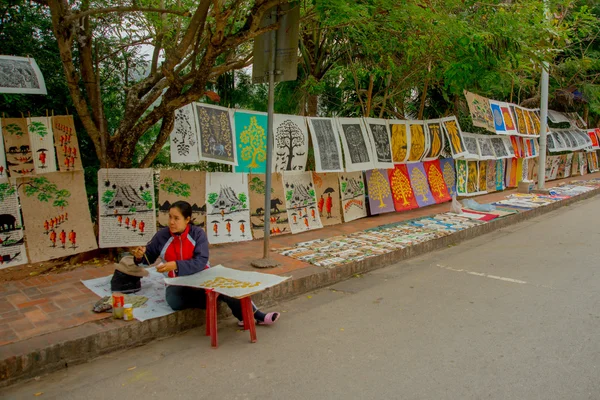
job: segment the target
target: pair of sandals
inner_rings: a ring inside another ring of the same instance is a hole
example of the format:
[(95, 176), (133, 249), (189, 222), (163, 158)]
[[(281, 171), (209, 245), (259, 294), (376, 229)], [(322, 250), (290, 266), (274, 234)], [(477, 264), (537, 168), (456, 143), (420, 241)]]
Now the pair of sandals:
[[(262, 321), (258, 321), (257, 319), (256, 324), (259, 325), (272, 325), (279, 319), (280, 315), (280, 313), (276, 312), (271, 312), (267, 314), (266, 313), (264, 320)], [(238, 326), (240, 327), (244, 327), (244, 322), (242, 321), (238, 321)]]

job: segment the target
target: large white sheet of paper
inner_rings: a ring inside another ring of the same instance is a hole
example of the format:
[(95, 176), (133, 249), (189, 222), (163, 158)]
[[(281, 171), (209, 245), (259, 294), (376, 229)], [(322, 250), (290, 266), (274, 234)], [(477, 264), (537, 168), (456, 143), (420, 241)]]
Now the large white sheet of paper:
[(189, 104), (175, 111), (175, 119), (173, 129), (170, 136), (171, 163), (198, 163), (200, 159), (199, 148), (199, 130), (198, 125), (192, 104)]
[(235, 298), (242, 298), (262, 291), (270, 287), (275, 286), (291, 278), (256, 272), (248, 272), (227, 268), (221, 265), (218, 265), (192, 275), (173, 278), (164, 278), (165, 283), (169, 285), (185, 286), (190, 287), (206, 289), (213, 289), (217, 292), (224, 295)]
[(336, 118), (344, 151), (345, 163), (345, 167), (347, 172), (368, 170), (374, 168), (373, 157), (371, 153), (370, 143), (366, 129), (361, 118)]
[(46, 96), (47, 92), (44, 78), (34, 58), (3, 55), (0, 58), (0, 93), (35, 94), (42, 94)]
[[(141, 283), (142, 289), (134, 295), (144, 296), (149, 299), (142, 307), (134, 308), (133, 313), (134, 317), (139, 321), (143, 321), (168, 315), (174, 313), (166, 302), (165, 295), (166, 287), (164, 281), (164, 275), (155, 271), (155, 267), (147, 268), (149, 276), (142, 278)], [(113, 295), (110, 289), (110, 283), (112, 275), (91, 280), (81, 281), (85, 286), (97, 295), (101, 297)]]

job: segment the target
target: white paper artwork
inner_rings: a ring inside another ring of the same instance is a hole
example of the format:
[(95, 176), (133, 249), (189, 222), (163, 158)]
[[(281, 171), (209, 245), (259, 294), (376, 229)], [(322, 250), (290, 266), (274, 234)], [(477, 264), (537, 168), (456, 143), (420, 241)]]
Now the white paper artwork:
[(509, 150), (506, 148), (505, 141), (503, 137), (493, 136), (489, 139), (490, 141), (492, 146), (496, 157), (498, 159), (502, 159), (511, 158)]
[(364, 124), (367, 128), (371, 146), (375, 168), (384, 169), (394, 168), (392, 157), (390, 129), (386, 119), (364, 118)]
[(198, 163), (200, 159), (199, 156), (199, 129), (197, 123), (196, 118), (192, 104), (189, 104), (175, 111), (175, 119), (173, 129), (170, 135), (170, 150), (172, 163)]
[(479, 147), (477, 141), (477, 136), (471, 133), (463, 132), (463, 139), (467, 153), (460, 157), (466, 160), (480, 160), (481, 156), (479, 152)]
[[(175, 312), (171, 308), (166, 301), (166, 287), (164, 281), (164, 275), (157, 272), (155, 267), (147, 268), (149, 275), (141, 278), (141, 290), (134, 295), (144, 296), (148, 299), (146, 303), (140, 307), (133, 309), (134, 318), (140, 321), (143, 321), (168, 315)], [(108, 276), (84, 281), (81, 281), (83, 285), (100, 297), (111, 296), (112, 294), (110, 286), (112, 275)]]
[(24, 264), (28, 263), (28, 260), (24, 243), (21, 215), (19, 207), (18, 195), (15, 187), (9, 183), (5, 182), (0, 184), (0, 259), (0, 269)]
[(27, 122), (32, 154), (33, 154), (34, 166), (36, 174), (43, 174), (57, 171), (56, 156), (54, 142), (54, 136), (50, 117), (36, 117), (34, 118), (27, 118)]
[(5, 151), (3, 134), (2, 131), (2, 127), (1, 118), (0, 121), (0, 183), (7, 182), (8, 180), (8, 173), (7, 168)]
[(227, 243), (251, 240), (252, 236), (250, 222), (250, 215), (248, 185), (248, 173), (232, 173), (215, 172), (206, 174), (206, 228), (209, 244)]
[(487, 135), (477, 135), (477, 141), (479, 149), (479, 152), (481, 156), (481, 160), (493, 160), (497, 159), (492, 144), (490, 137)]
[(146, 245), (156, 232), (156, 220), (153, 175), (153, 169), (99, 169), (98, 174), (98, 191), (100, 207), (99, 230), (99, 240), (100, 248), (139, 246)]
[(266, 289), (277, 285), (291, 278), (289, 277), (284, 277), (273, 274), (268, 274), (256, 272), (248, 272), (227, 268), (221, 265), (217, 265), (195, 274), (173, 278), (164, 278), (165, 284), (206, 289), (213, 289), (217, 292), (226, 296), (236, 298), (242, 298), (262, 291)]
[(315, 172), (342, 172), (343, 170), (341, 145), (337, 126), (331, 118), (307, 118), (313, 145), (315, 158)]
[(292, 115), (274, 114), (273, 123), (274, 140), (273, 155), (272, 172), (293, 171), (305, 171), (308, 154), (308, 132), (305, 117)]
[(283, 181), (286, 200), (286, 207), (288, 215), (288, 220), (293, 234), (303, 232), (309, 230), (323, 228), (318, 209), (312, 172), (283, 172)]
[(373, 158), (370, 149), (370, 143), (364, 126), (361, 119), (357, 118), (337, 118), (336, 121), (337, 122), (344, 150), (345, 165), (346, 171), (350, 172), (355, 171), (365, 171), (370, 169), (374, 169)]
[(504, 144), (509, 156), (508, 158), (512, 158), (516, 157), (516, 155), (514, 151), (510, 137), (506, 136), (504, 136), (500, 138), (503, 140)]
[(0, 58), (0, 93), (29, 94), (41, 94), (46, 95), (47, 93), (45, 82), (42, 74), (34, 58), (25, 57), (9, 56), (2, 55)]

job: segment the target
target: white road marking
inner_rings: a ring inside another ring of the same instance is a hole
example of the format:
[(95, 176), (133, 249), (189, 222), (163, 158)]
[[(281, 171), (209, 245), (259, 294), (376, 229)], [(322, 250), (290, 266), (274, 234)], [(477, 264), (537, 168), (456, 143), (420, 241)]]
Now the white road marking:
[(527, 284), (528, 282), (520, 280), (510, 278), (491, 275), (484, 273), (477, 272), (465, 270), (463, 269), (456, 269), (438, 264), (436, 265), (439, 267), (450, 271), (457, 272), (463, 272), (472, 275), (494, 279), (503, 281), (508, 282), (520, 284)]

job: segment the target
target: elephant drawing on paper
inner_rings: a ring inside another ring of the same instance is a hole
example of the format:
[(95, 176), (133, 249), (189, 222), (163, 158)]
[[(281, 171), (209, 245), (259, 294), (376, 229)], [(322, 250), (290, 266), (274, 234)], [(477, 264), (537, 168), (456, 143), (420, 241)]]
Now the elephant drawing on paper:
[(8, 231), (13, 230), (16, 228), (16, 219), (13, 215), (9, 214), (1, 214), (0, 217), (0, 232)]

